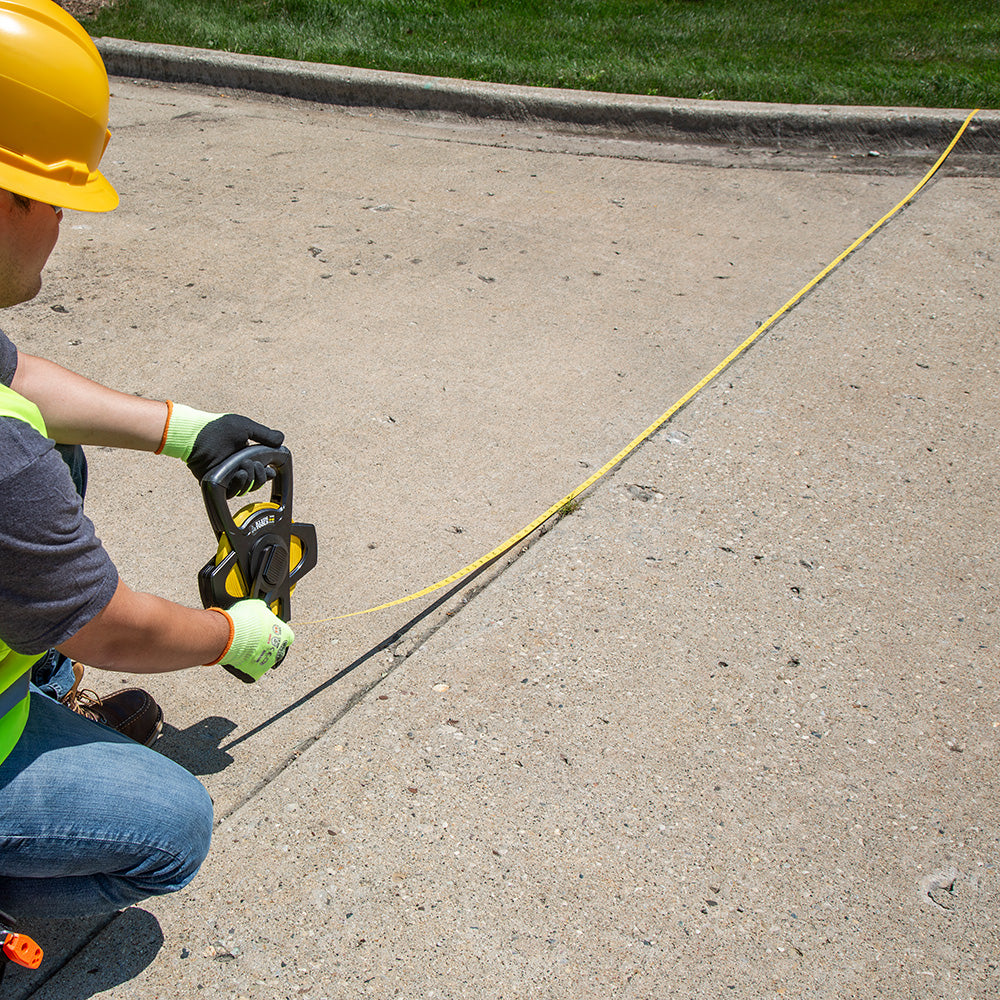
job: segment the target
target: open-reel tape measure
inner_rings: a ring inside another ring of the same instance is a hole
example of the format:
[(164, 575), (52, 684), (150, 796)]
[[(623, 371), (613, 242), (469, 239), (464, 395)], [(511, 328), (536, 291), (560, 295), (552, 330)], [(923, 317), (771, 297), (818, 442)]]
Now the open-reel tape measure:
[[(198, 573), (199, 592), (204, 606), (226, 608), (244, 598), (264, 599), (276, 616), (288, 623), (290, 616), (290, 594), (301, 578), (317, 564), (315, 526), (292, 521), (292, 457), (287, 447), (273, 448), (257, 445), (237, 453), (208, 472), (201, 482), (207, 512), (218, 542), (217, 553)], [(252, 503), (232, 514), (226, 496), (230, 481), (246, 460), (259, 462), (275, 470), (269, 501)]]

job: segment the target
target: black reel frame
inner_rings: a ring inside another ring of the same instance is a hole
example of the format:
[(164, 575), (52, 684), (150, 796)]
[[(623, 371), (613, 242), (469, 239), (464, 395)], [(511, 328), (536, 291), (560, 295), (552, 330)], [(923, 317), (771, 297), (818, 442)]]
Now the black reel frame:
[[(235, 454), (208, 472), (201, 481), (202, 492), (210, 522), (217, 539), (226, 538), (231, 550), (221, 561), (210, 560), (198, 574), (199, 591), (204, 606), (226, 609), (243, 597), (235, 597), (226, 590), (226, 581), (234, 568), (238, 568), (248, 588), (247, 597), (260, 599), (272, 607), (279, 618), (286, 622), (290, 620), (290, 589), (317, 563), (315, 526), (292, 521), (292, 456), (288, 449), (256, 445)], [(226, 498), (228, 483), (246, 460), (255, 461), (274, 469), (270, 500), (276, 506), (252, 513), (240, 526), (235, 523)], [(292, 537), (298, 539), (302, 550), (299, 562), (293, 568), (290, 564)]]

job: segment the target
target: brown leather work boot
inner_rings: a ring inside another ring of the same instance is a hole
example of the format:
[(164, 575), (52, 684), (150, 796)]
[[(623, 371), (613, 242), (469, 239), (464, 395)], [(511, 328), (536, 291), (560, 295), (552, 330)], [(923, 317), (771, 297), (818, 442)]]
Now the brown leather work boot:
[(61, 703), (76, 713), (106, 726), (145, 746), (152, 746), (162, 731), (162, 710), (147, 692), (138, 688), (126, 688), (102, 698), (92, 691), (79, 688), (85, 669), (82, 664), (73, 662), (75, 681), (69, 692), (62, 698)]

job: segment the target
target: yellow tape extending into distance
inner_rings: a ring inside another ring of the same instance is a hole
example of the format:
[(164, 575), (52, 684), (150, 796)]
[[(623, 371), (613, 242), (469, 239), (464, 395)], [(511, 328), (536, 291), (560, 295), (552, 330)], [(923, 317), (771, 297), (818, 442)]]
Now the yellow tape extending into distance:
[(547, 509), (530, 523), (486, 554), (442, 580), (406, 596), (366, 609), (312, 621), (293, 623), (297, 626), (321, 624), (380, 611), (418, 599), (446, 587), (481, 568), (510, 550), (617, 466), (705, 387), (724, 371), (779, 319), (825, 278), (855, 250), (916, 196), (935, 174), (951, 152), (979, 110), (975, 109), (968, 116), (945, 150), (916, 186), (897, 204), (858, 238), (755, 330), (753, 334), (731, 352), (659, 417), (590, 477)]

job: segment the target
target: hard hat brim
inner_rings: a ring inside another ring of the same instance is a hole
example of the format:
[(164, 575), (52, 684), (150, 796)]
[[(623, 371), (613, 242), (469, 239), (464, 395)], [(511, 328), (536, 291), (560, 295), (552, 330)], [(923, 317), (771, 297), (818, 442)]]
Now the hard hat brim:
[(0, 187), (27, 198), (62, 208), (92, 212), (103, 212), (113, 210), (119, 204), (119, 196), (109, 181), (98, 171), (93, 171), (83, 184), (72, 184), (43, 177), (4, 164), (0, 169)]

